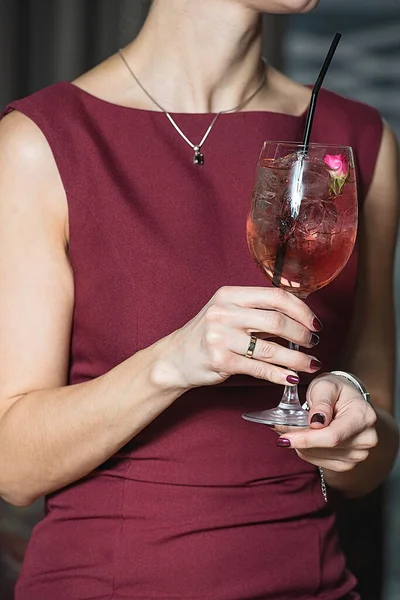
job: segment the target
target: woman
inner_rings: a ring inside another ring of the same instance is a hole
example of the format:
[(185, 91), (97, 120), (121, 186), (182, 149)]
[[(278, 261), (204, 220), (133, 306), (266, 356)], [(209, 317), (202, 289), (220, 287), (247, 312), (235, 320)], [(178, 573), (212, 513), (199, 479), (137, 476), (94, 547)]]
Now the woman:
[[(336, 536), (332, 511), (324, 502), (317, 466), (323, 468), (327, 486), (348, 496), (363, 495), (381, 483), (390, 471), (397, 450), (398, 432), (393, 416), (394, 327), (391, 284), (397, 215), (396, 140), (374, 109), (322, 91), (312, 141), (353, 145), (359, 163), (361, 212), (359, 251), (359, 283), (355, 297), (356, 252), (338, 279), (305, 303), (280, 290), (270, 288), (249, 257), (243, 233), (249, 192), (261, 143), (266, 139), (301, 139), (310, 91), (261, 63), (261, 12), (308, 12), (318, 3), (312, 0), (155, 0), (144, 28), (133, 43), (72, 83), (59, 83), (8, 107), (0, 128), (1, 341), (0, 493), (5, 500), (22, 507), (47, 494), (47, 514), (32, 536), (16, 594), (17, 600), (141, 598), (236, 600), (357, 598), (354, 579), (346, 570)], [(348, 380), (325, 372), (307, 388), (311, 428), (277, 432), (242, 420), (242, 411), (276, 405), (283, 383), (296, 381), (296, 370), (308, 374), (309, 382), (318, 369), (322, 359), (326, 372), (338, 367), (358, 375), (372, 396), (373, 409)], [(252, 331), (294, 341), (305, 349), (297, 353), (267, 339), (258, 339), (252, 359), (246, 356)], [(215, 121), (203, 147), (197, 148), (215, 113), (230, 110)]]

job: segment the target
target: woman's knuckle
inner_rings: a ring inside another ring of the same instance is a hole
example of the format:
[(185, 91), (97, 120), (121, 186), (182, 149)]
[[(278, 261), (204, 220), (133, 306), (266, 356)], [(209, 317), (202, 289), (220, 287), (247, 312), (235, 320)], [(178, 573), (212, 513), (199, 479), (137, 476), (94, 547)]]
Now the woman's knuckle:
[(302, 319), (305, 323), (311, 323), (314, 321), (315, 315), (310, 307), (303, 303), (302, 304), (300, 311), (300, 315)]
[(293, 354), (293, 357), (291, 366), (293, 370), (299, 371), (308, 368), (309, 364), (309, 362), (302, 353), (298, 352), (297, 352)]
[(226, 313), (224, 305), (220, 303), (212, 303), (207, 309), (205, 314), (205, 318), (208, 323), (213, 323), (222, 321)]
[(227, 302), (230, 297), (232, 293), (232, 288), (229, 286), (224, 286), (220, 288), (219, 288), (216, 293), (214, 297), (217, 302), (221, 302), (222, 303)]
[(214, 328), (208, 328), (205, 332), (204, 336), (205, 342), (207, 347), (212, 348), (221, 342), (221, 334)]
[(298, 440), (299, 445), (304, 452), (306, 453), (307, 450), (312, 450), (314, 446), (312, 440), (309, 439), (307, 435), (304, 436)]
[(316, 381), (315, 386), (315, 392), (317, 395), (317, 391), (320, 387), (322, 391), (322, 387), (323, 385), (324, 395), (328, 397), (333, 397), (337, 392), (337, 388), (336, 384), (332, 381), (328, 379), (324, 378), (321, 378)]
[(327, 442), (329, 447), (335, 448), (339, 446), (341, 442), (341, 438), (338, 432), (334, 431), (330, 431), (329, 434)]
[(271, 331), (273, 333), (278, 333), (282, 331), (284, 326), (285, 319), (282, 313), (275, 311), (271, 311), (265, 316), (267, 331)]
[(217, 347), (213, 347), (209, 353), (209, 358), (211, 366), (214, 370), (223, 370), (226, 366), (226, 354), (223, 348)]
[(302, 326), (300, 330), (299, 331), (299, 337), (302, 346), (306, 346), (310, 344), (311, 336), (310, 332), (307, 328)]
[(273, 359), (276, 354), (276, 348), (275, 344), (268, 342), (263, 342), (263, 343), (259, 345), (259, 349), (258, 350), (260, 358), (264, 360), (269, 360)]
[(277, 304), (282, 305), (286, 300), (287, 302), (287, 294), (283, 288), (274, 288), (272, 291), (274, 297)]
[(329, 380), (327, 381), (326, 382), (326, 386), (327, 392), (331, 395), (335, 395), (333, 394), (337, 393), (337, 387), (336, 383)]
[(253, 363), (253, 370), (252, 374), (255, 378), (260, 379), (265, 379), (269, 378), (268, 375), (268, 370), (264, 364), (262, 363), (257, 362)]
[(291, 355), (289, 360), (285, 362), (285, 366), (295, 371), (304, 371), (308, 366), (307, 362), (302, 354), (298, 352), (291, 351)]

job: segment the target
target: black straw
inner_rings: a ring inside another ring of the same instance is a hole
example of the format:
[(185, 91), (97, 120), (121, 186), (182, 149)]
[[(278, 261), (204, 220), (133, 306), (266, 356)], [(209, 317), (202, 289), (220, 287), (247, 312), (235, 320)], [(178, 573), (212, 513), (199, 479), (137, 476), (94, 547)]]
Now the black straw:
[(342, 35), (341, 33), (336, 33), (316, 81), (313, 88), (309, 108), (307, 115), (303, 141), (304, 153), (308, 153), (308, 150), (311, 132), (318, 95), (326, 74), (331, 62)]
[[(309, 109), (307, 114), (303, 142), (303, 154), (307, 154), (308, 152), (312, 127), (318, 95), (326, 74), (342, 35), (341, 33), (336, 33), (330, 47), (315, 83), (313, 87)], [(281, 227), (280, 234), (281, 241), (277, 250), (272, 283), (275, 287), (280, 287), (284, 266), (287, 245), (287, 241), (284, 236), (284, 232)]]

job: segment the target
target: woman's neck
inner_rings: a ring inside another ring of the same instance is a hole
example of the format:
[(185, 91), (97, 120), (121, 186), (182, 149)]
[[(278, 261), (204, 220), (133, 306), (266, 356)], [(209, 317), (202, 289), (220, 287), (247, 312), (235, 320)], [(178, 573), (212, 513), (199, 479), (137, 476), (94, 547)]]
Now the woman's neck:
[(258, 87), (262, 73), (261, 52), (262, 36), (260, 15), (230, 0), (155, 0), (147, 20), (137, 39), (124, 49), (124, 55), (142, 84), (166, 110), (178, 112), (214, 112), (232, 108), (239, 104)]

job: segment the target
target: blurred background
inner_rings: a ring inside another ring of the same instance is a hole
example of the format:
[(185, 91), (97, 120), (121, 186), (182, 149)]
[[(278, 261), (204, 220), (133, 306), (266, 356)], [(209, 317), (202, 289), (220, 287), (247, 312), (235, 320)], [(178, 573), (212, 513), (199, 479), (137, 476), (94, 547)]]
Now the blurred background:
[[(321, 0), (319, 8), (313, 14), (293, 17), (265, 17), (265, 54), (273, 64), (300, 82), (307, 83), (313, 82), (335, 31), (342, 31), (343, 37), (325, 83), (329, 89), (374, 105), (391, 124), (400, 138), (400, 1), (395, 0)], [(10, 100), (24, 96), (56, 81), (72, 79), (121, 47), (135, 36), (147, 14), (149, 2), (145, 0), (0, 0), (0, 107), (4, 107)], [(338, 518), (343, 542), (350, 566), (359, 577), (362, 600), (400, 600), (400, 561), (396, 558), (400, 551), (400, 462), (386, 486), (367, 498), (338, 508)], [(17, 509), (0, 502), (0, 600), (12, 600), (14, 585), (32, 528), (42, 514), (42, 503), (26, 509)], [(398, 384), (397, 399), (399, 405), (400, 389)], [(400, 290), (399, 277), (395, 289)]]

